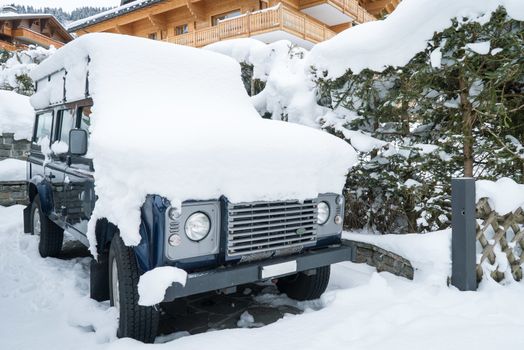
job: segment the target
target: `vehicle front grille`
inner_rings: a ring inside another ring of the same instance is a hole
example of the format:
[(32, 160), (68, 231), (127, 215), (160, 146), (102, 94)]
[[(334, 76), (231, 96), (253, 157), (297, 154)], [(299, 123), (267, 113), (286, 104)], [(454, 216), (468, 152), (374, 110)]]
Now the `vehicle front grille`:
[(279, 202), (264, 202), (233, 204), (228, 205), (228, 233), (227, 252), (230, 257), (249, 255), (286, 249), (298, 248), (316, 243), (317, 237), (317, 205), (316, 200), (307, 200), (302, 203), (297, 201)]

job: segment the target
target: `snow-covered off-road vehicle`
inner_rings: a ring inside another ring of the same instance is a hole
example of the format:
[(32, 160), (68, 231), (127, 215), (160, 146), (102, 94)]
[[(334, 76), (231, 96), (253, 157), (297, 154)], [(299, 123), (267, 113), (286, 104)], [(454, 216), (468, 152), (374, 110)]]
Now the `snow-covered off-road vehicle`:
[(344, 141), (312, 128), (261, 118), (253, 107), (241, 81), (239, 65), (230, 58), (213, 52), (131, 37), (106, 34), (85, 35), (67, 45), (31, 73), (38, 89), (31, 102), (37, 111), (32, 145), (28, 161), (29, 205), (24, 212), (25, 231), (39, 236), (39, 250), (42, 257), (56, 257), (60, 254), (65, 233), (84, 243), (95, 257), (91, 270), (91, 296), (98, 300), (109, 300), (119, 311), (118, 337), (134, 337), (147, 343), (154, 340), (158, 326), (159, 304), (182, 297), (215, 290), (227, 291), (241, 284), (273, 280), (280, 291), (297, 300), (318, 299), (327, 287), (331, 264), (350, 259), (352, 249), (341, 241), (344, 201), (341, 192), (348, 170), (356, 160), (355, 153)]

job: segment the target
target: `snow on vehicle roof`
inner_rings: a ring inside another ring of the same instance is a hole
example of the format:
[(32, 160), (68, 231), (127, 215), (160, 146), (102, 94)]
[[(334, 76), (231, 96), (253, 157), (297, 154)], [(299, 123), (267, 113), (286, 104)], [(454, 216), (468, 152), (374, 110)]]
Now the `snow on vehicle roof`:
[(341, 76), (350, 68), (355, 74), (366, 68), (381, 72), (386, 66), (404, 66), (419, 52), (423, 51), (426, 47), (427, 41), (432, 39), (434, 33), (443, 30), (451, 25), (451, 19), (456, 17), (482, 20), (484, 14), (490, 15), (499, 6), (504, 6), (512, 18), (519, 20), (524, 20), (524, 1), (520, 0), (412, 0), (404, 0), (398, 5), (397, 9), (384, 20), (365, 23), (346, 30), (329, 40), (314, 46), (308, 58), (309, 64), (316, 67), (319, 72), (328, 71), (328, 77), (335, 78)]
[[(157, 194), (167, 197), (174, 206), (186, 200), (216, 199), (223, 195), (233, 202), (266, 201), (315, 198), (320, 193), (341, 193), (348, 170), (357, 160), (355, 151), (344, 141), (326, 133), (300, 125), (263, 119), (256, 112), (242, 84), (239, 64), (229, 57), (209, 51), (128, 36), (108, 34), (92, 34), (83, 36), (60, 49), (31, 73), (35, 81), (63, 68), (67, 70), (66, 81), (67, 90), (80, 92), (85, 85), (85, 71), (89, 57), (89, 89), (93, 100), (90, 145), (95, 171), (95, 189), (98, 199), (90, 225), (89, 237), (93, 237), (95, 219), (104, 217), (117, 225), (126, 244), (135, 245), (139, 243), (140, 208), (147, 194)], [(40, 88), (32, 100), (39, 109), (54, 94)]]

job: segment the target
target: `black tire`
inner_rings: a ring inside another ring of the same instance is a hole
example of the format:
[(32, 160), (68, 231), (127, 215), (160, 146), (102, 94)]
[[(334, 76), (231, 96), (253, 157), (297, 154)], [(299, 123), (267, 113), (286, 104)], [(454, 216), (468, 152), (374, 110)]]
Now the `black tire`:
[[(31, 210), (31, 235), (39, 235), (39, 253), (43, 258), (50, 257), (58, 257), (61, 251), (63, 242), (64, 232), (61, 228), (49, 219), (42, 211), (39, 195), (36, 195), (32, 203)], [(36, 227), (39, 223), (40, 229)]]
[[(126, 246), (119, 235), (115, 235), (111, 243), (109, 254), (109, 268), (110, 302), (112, 307), (118, 302), (117, 308), (119, 311), (119, 324), (117, 334), (119, 338), (128, 337), (147, 343), (153, 343), (157, 333), (159, 321), (159, 312), (153, 307), (146, 307), (138, 305), (139, 296), (137, 286), (139, 281), (140, 273), (134, 252), (132, 248)], [(118, 283), (117, 287), (113, 282), (113, 265), (116, 264), (116, 279)], [(114, 299), (118, 294), (118, 300)]]
[(277, 284), (276, 282), (277, 287), (281, 293), (285, 293), (290, 298), (301, 301), (312, 300), (318, 299), (326, 291), (330, 276), (330, 266), (326, 266), (324, 267), (320, 267), (316, 269), (314, 274), (302, 272), (289, 276), (278, 279)]

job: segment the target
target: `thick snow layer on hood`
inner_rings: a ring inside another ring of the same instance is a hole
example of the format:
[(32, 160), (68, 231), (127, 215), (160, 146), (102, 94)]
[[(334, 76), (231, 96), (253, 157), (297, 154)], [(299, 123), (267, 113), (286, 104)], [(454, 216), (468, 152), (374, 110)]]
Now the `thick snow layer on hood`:
[(11, 91), (0, 90), (0, 134), (5, 133), (13, 133), (15, 140), (25, 139), (29, 140), (31, 139), (33, 123), (35, 116), (35, 112), (30, 103), (29, 97), (21, 95)]
[[(349, 168), (356, 162), (356, 153), (346, 142), (328, 134), (304, 126), (262, 119), (253, 107), (240, 78), (240, 66), (231, 58), (208, 51), (132, 37), (107, 34), (93, 34), (84, 36), (67, 45), (33, 71), (33, 78), (38, 79), (63, 67), (67, 69), (68, 91), (82, 91), (73, 85), (83, 83), (78, 77), (85, 76), (84, 67), (89, 56), (90, 91), (94, 101), (90, 143), (90, 151), (94, 159), (96, 192), (98, 199), (90, 225), (89, 237), (93, 235), (95, 219), (105, 217), (118, 226), (126, 245), (139, 244), (140, 208), (147, 194), (158, 194), (166, 197), (175, 205), (187, 199), (214, 199), (224, 195), (232, 202), (314, 198), (320, 193), (341, 191)], [(39, 104), (49, 99), (50, 93), (43, 89), (34, 96), (34, 103)]]
[(509, 178), (500, 178), (496, 182), (487, 180), (480, 180), (476, 182), (476, 195), (477, 201), (483, 198), (488, 198), (490, 207), (498, 213), (502, 215), (515, 211), (520, 207), (524, 208), (524, 185), (516, 183), (516, 182)]
[(504, 6), (512, 18), (519, 20), (524, 20), (524, 1), (518, 0), (403, 0), (394, 12), (384, 20), (365, 23), (349, 29), (327, 41), (316, 45), (312, 50), (308, 58), (309, 65), (314, 66), (321, 72), (328, 71), (328, 76), (334, 78), (341, 76), (350, 68), (355, 74), (366, 68), (378, 71), (382, 70), (387, 66), (404, 66), (419, 52), (426, 48), (427, 41), (431, 39), (434, 33), (443, 30), (451, 25), (451, 19), (455, 17), (480, 18), (484, 15), (489, 14), (499, 6)]

